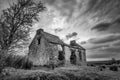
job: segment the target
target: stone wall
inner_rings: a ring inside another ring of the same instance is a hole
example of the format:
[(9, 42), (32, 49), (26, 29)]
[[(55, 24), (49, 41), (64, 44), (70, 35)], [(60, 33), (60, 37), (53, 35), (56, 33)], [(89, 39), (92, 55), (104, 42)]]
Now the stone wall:
[[(76, 57), (76, 65), (86, 65), (86, 54), (84, 50), (82, 50), (74, 49)], [(71, 49), (70, 48), (65, 46), (65, 65), (71, 65), (70, 59), (71, 53)]]
[[(34, 48), (30, 48), (30, 51), (29, 58), (33, 63), (35, 65), (42, 65), (49, 64), (49, 58), (51, 53), (52, 53), (49, 47), (49, 43), (43, 38), (41, 38), (41, 44), (38, 45), (38, 44), (35, 45)], [(36, 44), (37, 42), (37, 40), (35, 40)]]

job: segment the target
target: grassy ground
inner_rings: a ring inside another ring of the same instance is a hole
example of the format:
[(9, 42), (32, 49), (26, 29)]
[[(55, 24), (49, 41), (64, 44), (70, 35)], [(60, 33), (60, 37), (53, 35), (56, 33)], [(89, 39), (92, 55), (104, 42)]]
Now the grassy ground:
[(17, 69), (13, 69), (9, 68), (5, 69), (3, 73), (5, 75), (1, 75), (1, 76), (0, 80), (120, 80), (120, 71), (116, 72), (107, 70), (101, 71), (100, 71), (95, 68), (91, 67), (82, 67), (70, 66), (68, 67), (64, 67), (56, 68), (53, 70), (44, 69), (43, 67), (43, 69), (33, 70), (29, 70)]

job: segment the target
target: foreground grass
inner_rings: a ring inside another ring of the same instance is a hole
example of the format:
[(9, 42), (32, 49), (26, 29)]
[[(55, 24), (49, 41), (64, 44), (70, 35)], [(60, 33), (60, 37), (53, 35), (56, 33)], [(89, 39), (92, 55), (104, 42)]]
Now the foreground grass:
[(15, 69), (6, 69), (4, 74), (3, 72), (4, 75), (1, 75), (1, 76), (0, 80), (120, 80), (119, 73), (120, 75), (120, 72), (115, 72), (107, 70), (103, 71), (99, 71), (94, 68), (90, 67), (80, 67), (72, 66), (70, 67), (65, 67), (57, 68), (54, 70), (39, 69), (37, 70), (31, 70)]

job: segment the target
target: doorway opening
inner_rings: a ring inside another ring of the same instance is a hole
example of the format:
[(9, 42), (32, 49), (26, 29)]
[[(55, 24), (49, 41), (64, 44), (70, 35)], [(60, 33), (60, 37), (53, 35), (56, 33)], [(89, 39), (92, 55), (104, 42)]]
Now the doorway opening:
[(71, 54), (70, 59), (71, 64), (74, 64), (75, 66), (76, 62), (76, 58), (75, 51), (71, 50)]

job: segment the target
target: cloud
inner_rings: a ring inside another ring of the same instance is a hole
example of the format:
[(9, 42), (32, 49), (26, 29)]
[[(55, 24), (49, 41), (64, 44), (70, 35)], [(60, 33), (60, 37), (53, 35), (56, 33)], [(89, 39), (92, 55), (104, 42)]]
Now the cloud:
[(114, 46), (120, 46), (120, 40), (118, 40), (114, 42), (113, 45)]
[(106, 51), (110, 53), (119, 53), (120, 51), (120, 46), (116, 47), (118, 46), (113, 46), (103, 49), (102, 50), (103, 52)]
[(86, 41), (81, 41), (80, 44), (82, 45), (84, 45), (88, 42)]
[(61, 32), (63, 29), (57, 28), (55, 29), (55, 33)]
[(106, 48), (109, 48), (110, 45), (108, 44), (103, 44), (99, 45), (101, 44), (95, 44), (97, 45), (92, 45), (88, 48), (86, 49), (89, 50), (96, 50), (94, 51), (102, 50)]
[(108, 34), (103, 36), (102, 36), (88, 39), (87, 41), (83, 41), (82, 40), (81, 45), (87, 49), (88, 50), (94, 50), (95, 51), (102, 50), (106, 49), (107, 52), (107, 49), (111, 47), (112, 48), (120, 46), (120, 34)]
[(69, 39), (73, 37), (76, 37), (78, 34), (75, 32), (71, 33), (70, 32), (67, 36), (66, 34), (66, 38)]
[(98, 12), (99, 16), (103, 16), (103, 15), (111, 17), (114, 17), (119, 15), (120, 11), (119, 12), (120, 6), (120, 0), (89, 0), (88, 5), (87, 12), (94, 12), (92, 13), (97, 12)]
[(118, 40), (120, 40), (120, 34), (108, 34), (110, 35), (101, 36), (103, 37), (93, 38), (89, 39), (88, 41), (93, 44), (99, 44), (112, 42)]
[(87, 13), (94, 13), (92, 14), (97, 13), (93, 16), (96, 17), (100, 18), (99, 19), (97, 23), (96, 24), (98, 25), (92, 25), (94, 26), (90, 29), (92, 30), (96, 30), (94, 31), (101, 33), (105, 32), (110, 33), (120, 33), (120, 10), (119, 12), (120, 6), (120, 0), (114, 0), (116, 1), (110, 0), (89, 0), (87, 9)]
[(46, 3), (51, 6), (52, 6), (61, 12), (61, 15), (65, 16), (70, 17), (72, 16), (75, 9), (74, 6), (76, 6), (77, 2), (77, 0), (44, 0), (45, 2)]
[(119, 58), (120, 54), (119, 55), (120, 51), (120, 34), (109, 34), (107, 35), (96, 38), (98, 37), (95, 38), (92, 38), (85, 42), (87, 43), (83, 45), (87, 50), (87, 53), (89, 53), (88, 58), (89, 60), (89, 58), (92, 59), (104, 59), (102, 58), (106, 59), (113, 58), (111, 57)]
[[(120, 54), (119, 55), (120, 51), (120, 45), (119, 47), (113, 46), (108, 46), (110, 47), (102, 48), (100, 50), (100, 48), (96, 50), (89, 50), (89, 52), (91, 55), (87, 56), (90, 58), (95, 59), (98, 58), (96, 59), (102, 58), (106, 58), (107, 59), (115, 57), (115, 58), (119, 58)], [(93, 53), (94, 53), (94, 54), (93, 55)]]
[[(75, 12), (77, 8), (78, 11), (83, 10), (84, 12), (85, 13), (90, 13), (99, 12), (99, 15), (103, 15), (101, 16), (106, 15), (115, 15), (115, 16), (119, 14), (120, 10), (119, 12), (120, 6), (119, 8), (120, 2), (119, 0), (112, 1), (114, 0), (42, 0), (49, 5), (53, 6), (54, 7), (58, 9), (56, 10), (60, 10), (62, 14), (66, 14), (72, 16), (74, 12), (74, 10)], [(114, 9), (115, 8), (117, 9)]]
[(92, 28), (91, 29), (91, 30), (104, 31), (108, 29), (111, 25), (111, 23), (100, 23), (96, 25)]
[(89, 56), (89, 58), (93, 58), (91, 59), (98, 58), (98, 59), (101, 58), (106, 58), (106, 59), (118, 56), (120, 56), (118, 53), (107, 53), (101, 54), (103, 53), (98, 52), (98, 54), (94, 54)]
[(120, 25), (119, 27), (120, 23), (120, 17), (117, 17), (117, 18), (113, 20), (110, 22), (102, 22), (96, 25), (92, 28), (90, 29), (93, 30), (97, 30), (98, 32), (103, 31), (115, 32), (114, 31), (120, 32)]
[(113, 23), (115, 24), (116, 23), (120, 23), (120, 17), (116, 17), (118, 18), (114, 20)]

